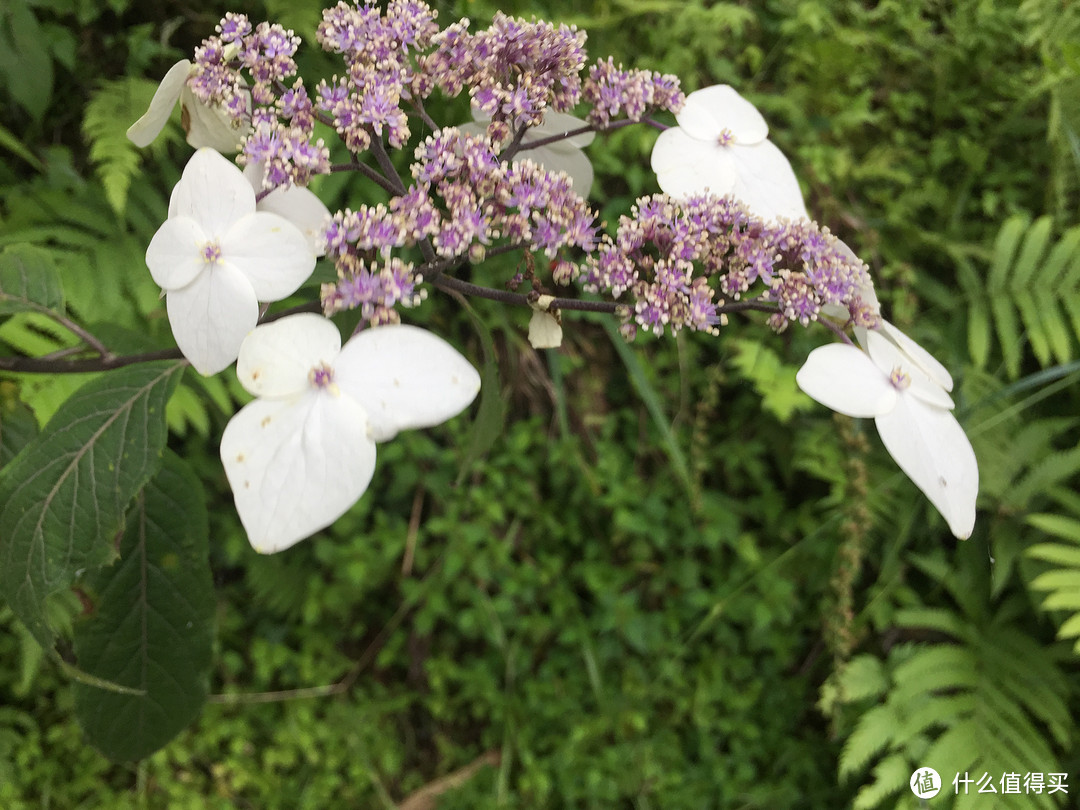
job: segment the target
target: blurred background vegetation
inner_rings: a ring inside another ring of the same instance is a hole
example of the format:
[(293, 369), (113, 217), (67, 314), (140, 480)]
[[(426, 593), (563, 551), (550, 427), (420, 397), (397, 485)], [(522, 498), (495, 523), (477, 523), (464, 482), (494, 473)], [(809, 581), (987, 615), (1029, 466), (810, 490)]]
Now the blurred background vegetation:
[[(272, 558), (255, 556), (241, 534), (215, 445), (238, 400), (235, 379), (187, 376), (170, 409), (171, 447), (199, 469), (210, 499), (211, 551), (218, 602), (213, 698), (196, 724), (145, 762), (113, 765), (85, 743), (73, 717), (71, 688), (4, 607), (0, 620), (0, 808), (27, 808), (791, 808), (916, 806), (906, 783), (916, 765), (952, 773), (1068, 772), (1072, 802), (1080, 791), (1076, 638), (1080, 633), (1080, 363), (1080, 6), (1063, 0), (785, 0), (548, 2), (437, 2), (442, 24), (465, 15), (482, 27), (496, 10), (577, 24), (588, 31), (590, 56), (679, 75), (686, 90), (726, 81), (758, 105), (803, 182), (810, 211), (869, 262), (887, 315), (940, 358), (956, 376), (958, 412), (980, 459), (982, 483), (976, 534), (962, 544), (887, 456), (870, 424), (832, 416), (797, 392), (793, 375), (811, 348), (830, 339), (822, 328), (771, 335), (756, 318), (735, 319), (719, 338), (640, 339), (628, 348), (603, 321), (568, 317), (563, 348), (537, 354), (523, 338), (528, 314), (474, 303), (493, 335), (506, 424), (482, 455), (465, 418), (382, 445), (372, 490), (325, 535)], [(226, 9), (198, 0), (9, 0), (0, 11), (0, 246), (28, 242), (49, 247), (63, 273), (70, 309), (118, 347), (172, 346), (167, 322), (142, 257), (189, 152), (177, 129), (142, 153), (122, 138), (168, 67), (206, 37)], [(656, 184), (647, 163), (654, 132), (629, 127), (589, 147), (598, 174), (592, 197), (609, 223)], [(5, 419), (22, 399), (42, 423), (86, 377), (7, 377), (0, 384)], [(432, 325), (481, 365), (487, 343), (455, 302), (435, 294), (407, 319)], [(0, 322), (0, 351), (45, 354), (72, 339), (46, 324), (14, 317)], [(320, 3), (273, 0), (231, 8), (290, 26), (312, 43)], [(1069, 804), (1062, 795), (961, 796), (954, 806), (1048, 807)], [(371, 190), (333, 178), (319, 189), (332, 209), (370, 200)], [(300, 60), (308, 86), (339, 68), (312, 48)], [(448, 123), (467, 117), (461, 98), (435, 111)]]

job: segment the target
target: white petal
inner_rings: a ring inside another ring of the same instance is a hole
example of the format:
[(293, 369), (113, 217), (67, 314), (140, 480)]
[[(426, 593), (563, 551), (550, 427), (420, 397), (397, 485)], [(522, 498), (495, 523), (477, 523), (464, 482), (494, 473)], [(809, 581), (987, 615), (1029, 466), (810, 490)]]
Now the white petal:
[(563, 331), (561, 326), (554, 316), (547, 312), (534, 311), (530, 320), (528, 338), (532, 347), (538, 349), (558, 348), (562, 341)]
[(973, 529), (978, 488), (978, 465), (972, 448), (963, 430), (950, 411), (927, 405), (912, 397), (901, 394), (895, 410), (877, 418), (876, 423), (884, 444), (902, 470), (930, 500), (946, 520), (952, 533), (962, 540), (969, 537)]
[(674, 197), (684, 197), (709, 192), (721, 196), (731, 193), (737, 179), (735, 168), (728, 148), (691, 138), (679, 129), (672, 128), (661, 133), (654, 146), (651, 156), (651, 165), (657, 176), (658, 184), (662, 191)]
[(169, 216), (187, 216), (196, 220), (210, 239), (219, 240), (232, 225), (242, 217), (255, 211), (255, 197), (254, 192), (238, 167), (219, 153), (209, 148), (202, 148), (194, 153), (185, 167), (181, 180), (174, 189), (170, 202)]
[(554, 172), (563, 171), (570, 177), (575, 192), (583, 197), (588, 197), (593, 181), (593, 168), (587, 156), (579, 148), (558, 144), (554, 144), (521, 151), (516, 154), (512, 162), (516, 163), (522, 160), (531, 160), (542, 166), (545, 170)]
[(191, 62), (185, 59), (174, 64), (166, 74), (157, 88), (147, 111), (133, 124), (128, 129), (126, 135), (136, 146), (143, 147), (147, 146), (161, 133), (180, 97), (191, 68)]
[[(587, 122), (572, 115), (551, 110), (546, 110), (542, 124), (530, 130), (523, 138), (524, 143), (549, 137), (582, 128)], [(590, 131), (567, 139), (558, 143), (563, 145), (576, 147), (580, 149), (592, 143), (595, 137), (595, 132)]]
[(901, 351), (899, 347), (880, 332), (868, 329), (864, 337), (869, 355), (877, 366), (886, 376), (890, 376), (894, 370), (898, 369), (906, 375), (910, 384), (905, 393), (912, 395), (931, 405), (946, 409), (951, 409), (955, 406), (948, 393), (928, 376), (907, 354)]
[(891, 323), (882, 319), (882, 331), (913, 361), (936, 383), (947, 391), (951, 391), (953, 387), (953, 381), (947, 369), (921, 346)]
[(813, 399), (835, 411), (854, 417), (877, 416), (891, 412), (899, 396), (888, 378), (865, 353), (851, 345), (835, 343), (813, 350), (796, 376), (797, 385)]
[(353, 399), (323, 390), (288, 400), (257, 400), (242, 408), (230, 421), (223, 434), (220, 447), (221, 456), (240, 517), (252, 546), (261, 553), (273, 553), (287, 548), (334, 522), (361, 497), (371, 480), (375, 465), (375, 443), (369, 439), (365, 412)]
[(472, 402), (480, 388), (480, 376), (471, 364), (444, 340), (420, 328), (401, 324), (370, 328), (351, 338), (342, 349), (335, 366), (335, 382), (362, 405), (368, 416), (375, 441), (386, 441), (401, 430), (436, 425), (458, 414)]
[(276, 214), (283, 217), (294, 225), (304, 234), (311, 252), (317, 257), (325, 256), (325, 229), (331, 217), (329, 210), (316, 195), (307, 188), (294, 186), (289, 188), (279, 187), (257, 202), (257, 210)]
[(313, 313), (297, 313), (257, 327), (246, 336), (239, 350), (236, 372), (239, 381), (252, 394), (266, 398), (283, 398), (297, 395), (311, 388), (310, 371), (321, 364), (332, 368), (341, 347), (340, 333), (335, 325), (323, 316)]
[(208, 267), (201, 252), (207, 241), (207, 237), (197, 222), (188, 217), (175, 217), (166, 220), (152, 238), (146, 253), (146, 263), (155, 282), (164, 290), (178, 289), (189, 284)]
[(259, 301), (277, 301), (291, 294), (309, 278), (315, 267), (316, 259), (304, 234), (293, 224), (277, 214), (256, 211), (245, 216), (232, 225), (221, 240), (222, 255), (242, 272), (251, 284)]
[(737, 179), (731, 194), (746, 203), (754, 214), (764, 219), (783, 217), (794, 219), (809, 219), (798, 181), (788, 160), (778, 148), (769, 141), (765, 140), (753, 146), (734, 145), (728, 149), (735, 164)]
[(181, 92), (180, 101), (183, 112), (182, 122), (185, 126), (188, 143), (195, 149), (208, 148), (224, 153), (237, 152), (250, 127), (234, 128), (231, 116), (221, 107), (205, 105), (185, 84)]
[(240, 271), (226, 263), (217, 263), (202, 273), (188, 286), (168, 292), (166, 301), (168, 314), (174, 337), (183, 354), (202, 375), (212, 375), (222, 370), (235, 360), (245, 336), (255, 327), (258, 319), (258, 303), (249, 283)]
[(731, 131), (739, 144), (754, 144), (763, 141), (768, 136), (768, 126), (758, 110), (729, 85), (716, 85), (690, 93), (683, 108), (676, 116), (679, 125), (690, 137), (715, 143), (724, 130)]

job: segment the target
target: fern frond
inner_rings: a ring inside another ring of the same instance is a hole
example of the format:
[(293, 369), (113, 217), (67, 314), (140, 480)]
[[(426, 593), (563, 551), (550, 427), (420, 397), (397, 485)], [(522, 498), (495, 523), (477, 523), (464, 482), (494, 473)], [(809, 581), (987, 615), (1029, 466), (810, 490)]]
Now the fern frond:
[(125, 78), (103, 83), (86, 104), (82, 126), (83, 132), (90, 145), (90, 157), (95, 165), (110, 205), (118, 215), (122, 215), (125, 209), (128, 189), (140, 163), (140, 150), (126, 137), (126, 130), (147, 108), (155, 88), (153, 83), (141, 78)]
[(1034, 496), (1056, 485), (1068, 481), (1080, 473), (1080, 447), (1062, 452), (1052, 452), (1034, 466), (1016, 482), (1012, 500), (1014, 504), (1028, 504)]
[(881, 761), (873, 770), (874, 781), (859, 791), (853, 805), (856, 810), (866, 810), (877, 807), (884, 801), (901, 790), (907, 788), (909, 779), (912, 769), (905, 757), (894, 755)]
[[(1008, 772), (1047, 772), (1060, 769), (1054, 747), (1068, 748), (1073, 726), (1066, 698), (1070, 689), (1051, 651), (1012, 628), (1011, 599), (990, 617), (982, 607), (951, 618), (938, 609), (919, 609), (902, 612), (901, 627), (932, 628), (954, 639), (938, 644), (898, 645), (890, 651), (887, 667), (893, 680), (883, 703), (864, 711), (846, 742), (839, 762), (842, 777), (866, 768), (873, 759), (880, 757), (866, 786), (858, 794), (854, 806), (868, 808), (885, 807), (917, 766), (934, 767), (948, 784), (954, 774), (970, 773), (975, 780), (985, 773), (999, 776)], [(1025, 810), (1055, 807), (1054, 799), (1038, 794), (1021, 794), (994, 805)], [(954, 807), (973, 806), (962, 794), (956, 797)], [(932, 558), (925, 558), (920, 567), (933, 570)], [(956, 577), (956, 568), (945, 574)]]
[(854, 730), (845, 742), (839, 760), (838, 772), (841, 779), (851, 774), (863, 770), (870, 761), (889, 746), (894, 740), (900, 719), (891, 706), (880, 705), (872, 708), (861, 716)]
[(1026, 341), (1041, 367), (1070, 362), (1080, 333), (1080, 225), (1069, 229), (1056, 242), (1052, 242), (1052, 217), (1046, 216), (1031, 222), (1026, 216), (1018, 215), (1007, 220), (999, 231), (992, 250), (989, 270), (984, 281), (965, 258), (959, 261), (959, 279), (968, 300), (968, 339), (970, 356), (977, 367), (984, 368), (988, 361), (992, 335), (996, 335), (1009, 378), (1019, 377)]
[(878, 697), (885, 693), (889, 684), (888, 675), (881, 661), (872, 655), (860, 655), (850, 659), (838, 674), (838, 684), (842, 701), (850, 703)]

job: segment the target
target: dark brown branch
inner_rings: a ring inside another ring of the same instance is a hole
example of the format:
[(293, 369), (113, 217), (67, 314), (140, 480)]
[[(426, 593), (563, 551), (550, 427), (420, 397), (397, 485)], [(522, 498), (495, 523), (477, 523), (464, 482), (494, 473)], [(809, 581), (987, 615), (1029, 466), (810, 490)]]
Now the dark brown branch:
[(182, 359), (183, 355), (178, 348), (174, 348), (131, 355), (116, 355), (108, 354), (102, 357), (73, 360), (60, 360), (44, 358), (8, 357), (0, 358), (0, 371), (35, 373), (63, 374), (96, 372), (111, 370), (139, 363), (170, 359)]

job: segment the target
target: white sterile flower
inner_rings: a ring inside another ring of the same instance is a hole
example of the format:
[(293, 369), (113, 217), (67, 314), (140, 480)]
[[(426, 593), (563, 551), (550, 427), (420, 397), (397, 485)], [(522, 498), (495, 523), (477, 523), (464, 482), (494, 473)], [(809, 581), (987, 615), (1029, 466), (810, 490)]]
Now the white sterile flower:
[(847, 344), (833, 344), (815, 349), (795, 377), (799, 387), (811, 397), (835, 411), (854, 417), (873, 417), (884, 444), (902, 470), (933, 503), (958, 538), (967, 539), (973, 530), (978, 482), (978, 466), (971, 444), (952, 413), (954, 402), (938, 380), (940, 366), (935, 359), (928, 369), (919, 358), (930, 356), (899, 330), (894, 331), (919, 351), (914, 356), (878, 331), (867, 331), (863, 337), (867, 352)]
[(318, 314), (301, 313), (258, 327), (243, 342), (237, 364), (237, 379), (257, 398), (232, 417), (222, 436), (220, 452), (238, 512), (252, 546), (261, 553), (279, 552), (334, 522), (358, 500), (369, 485), (375, 467), (376, 441), (386, 441), (403, 429), (434, 426), (458, 414), (473, 401), (480, 387), (480, 376), (464, 357), (439, 337), (417, 327), (393, 324), (369, 329), (351, 338), (342, 348), (337, 326)]
[(312, 273), (316, 259), (303, 232), (278, 214), (256, 211), (255, 193), (238, 167), (211, 149), (203, 148), (193, 154), (171, 196), (168, 218), (156, 232), (146, 252), (146, 262), (155, 281), (164, 290), (172, 332), (183, 354), (202, 375), (213, 375), (228, 366), (236, 357), (244, 337), (257, 325), (260, 302), (277, 301), (293, 293)]
[(195, 148), (209, 147), (220, 152), (236, 152), (246, 132), (246, 128), (237, 129), (228, 113), (219, 107), (206, 105), (196, 97), (186, 83), (193, 67), (191, 62), (185, 59), (178, 62), (168, 71), (154, 94), (147, 112), (128, 128), (127, 137), (139, 147), (148, 146), (160, 133), (168, 121), (178, 101), (181, 106), (182, 114), (181, 121), (188, 143)]
[[(593, 182), (594, 174), (591, 162), (582, 150), (594, 141), (595, 133), (588, 132), (533, 148), (523, 148), (517, 152), (511, 162), (515, 163), (525, 160), (530, 160), (540, 165), (547, 171), (563, 171), (569, 176), (576, 193), (583, 197), (588, 197)], [(547, 110), (541, 124), (526, 131), (522, 139), (522, 146), (526, 147), (531, 143), (585, 127), (587, 122), (565, 113)], [(479, 110), (473, 109), (473, 115), (477, 122), (464, 124), (458, 129), (467, 134), (485, 133), (487, 120)]]
[[(331, 218), (330, 212), (320, 199), (307, 188), (298, 186), (279, 186), (257, 201), (256, 210), (278, 214), (291, 222), (303, 232), (315, 256), (320, 257), (325, 256), (325, 228)], [(263, 163), (251, 162), (245, 168), (243, 173), (257, 195), (263, 191), (262, 181), (265, 174), (265, 167)]]
[(558, 348), (561, 344), (563, 335), (560, 317), (549, 310), (551, 302), (555, 300), (553, 296), (547, 295), (542, 295), (535, 304), (531, 304), (533, 311), (529, 325), (528, 339), (533, 348), (538, 349)]
[(683, 108), (676, 116), (679, 127), (667, 129), (659, 135), (652, 152), (651, 163), (661, 189), (673, 197), (684, 197), (707, 192), (720, 196), (730, 195), (744, 202), (754, 214), (765, 219), (784, 217), (795, 219), (808, 217), (798, 182), (788, 160), (778, 148), (767, 139), (768, 126), (758, 110), (728, 85), (716, 85), (688, 94)]

